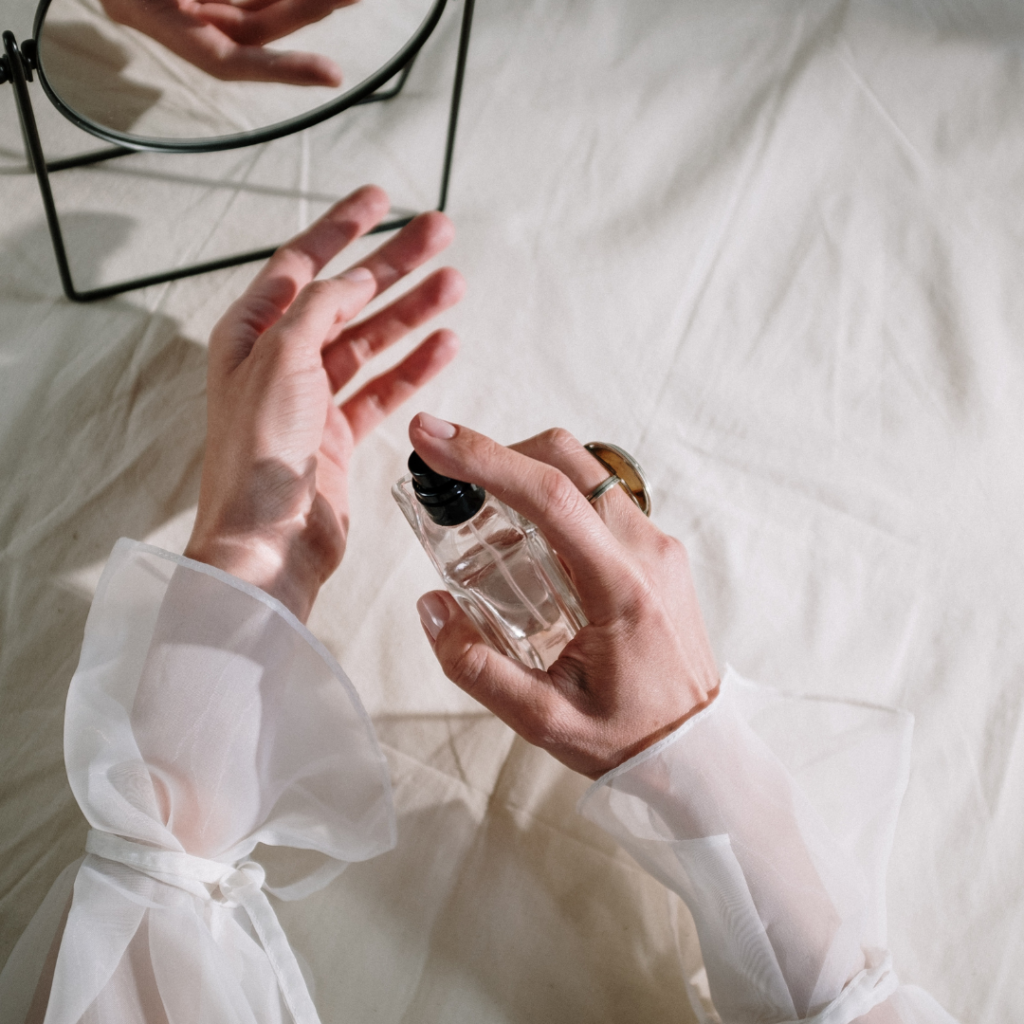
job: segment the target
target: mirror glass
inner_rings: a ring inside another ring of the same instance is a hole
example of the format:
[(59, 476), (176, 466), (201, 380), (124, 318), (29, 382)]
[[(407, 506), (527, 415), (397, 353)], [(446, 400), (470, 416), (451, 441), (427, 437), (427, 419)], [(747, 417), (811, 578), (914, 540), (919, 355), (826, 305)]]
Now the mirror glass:
[(40, 69), (48, 85), (65, 106), (98, 127), (132, 137), (154, 140), (207, 140), (265, 129), (340, 101), (391, 61), (414, 36), (434, 9), (444, 5), (442, 0), (139, 0), (51, 0), (36, 36)]

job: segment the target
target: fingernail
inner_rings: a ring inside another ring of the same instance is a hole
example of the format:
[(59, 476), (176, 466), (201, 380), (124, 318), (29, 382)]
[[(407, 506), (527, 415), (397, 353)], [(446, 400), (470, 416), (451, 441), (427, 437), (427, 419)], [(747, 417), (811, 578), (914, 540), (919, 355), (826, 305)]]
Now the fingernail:
[(455, 425), (424, 412), (419, 412), (415, 418), (414, 425), (436, 439), (448, 440), (455, 436), (457, 429)]
[(340, 279), (353, 282), (365, 282), (373, 279), (373, 274), (368, 268), (361, 266), (357, 266), (347, 270), (340, 275)]
[(444, 601), (436, 593), (427, 593), (417, 601), (417, 609), (423, 626), (432, 641), (436, 641), (438, 635), (445, 625), (448, 619), (448, 609)]

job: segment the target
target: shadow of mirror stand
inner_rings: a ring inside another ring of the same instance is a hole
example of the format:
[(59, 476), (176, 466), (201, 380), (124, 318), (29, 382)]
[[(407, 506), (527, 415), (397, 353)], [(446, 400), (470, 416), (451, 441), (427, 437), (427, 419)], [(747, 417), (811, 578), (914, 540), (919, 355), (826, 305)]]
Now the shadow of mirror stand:
[[(78, 302), (94, 301), (149, 286), (269, 258), (277, 247), (242, 252), (215, 260), (187, 265), (163, 272), (86, 290), (76, 288), (72, 277), (61, 226), (48, 175), (64, 170), (90, 165), (144, 151), (183, 152), (233, 148), (240, 144), (213, 146), (146, 146), (141, 144), (134, 148), (115, 146), (49, 162), (45, 158), (34, 114), (29, 87), (38, 68), (35, 39), (24, 40), (20, 47), (13, 33), (6, 30), (3, 34), (3, 53), (0, 57), (0, 84), (8, 82), (13, 86), (28, 165), (36, 174), (64, 294), (70, 300)], [(463, 0), (463, 9), (451, 98), (437, 209), (444, 211), (447, 201), (460, 103), (473, 17), (474, 0)], [(386, 82), (369, 94), (355, 99), (345, 107), (330, 112), (329, 117), (354, 106), (391, 100), (401, 93), (418, 53), (418, 47)], [(296, 125), (247, 140), (240, 145), (255, 145), (305, 129), (311, 122)], [(395, 230), (410, 222), (412, 214), (384, 221), (371, 230), (371, 234)], [(85, 131), (91, 128), (58, 106), (62, 113)]]

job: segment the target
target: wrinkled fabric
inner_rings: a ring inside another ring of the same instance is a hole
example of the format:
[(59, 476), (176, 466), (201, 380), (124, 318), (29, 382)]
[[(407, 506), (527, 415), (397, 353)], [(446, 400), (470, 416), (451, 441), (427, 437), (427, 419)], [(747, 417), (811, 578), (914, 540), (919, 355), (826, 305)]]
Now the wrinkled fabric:
[[(294, 955), (263, 889), (286, 900), (304, 897), (326, 885), (350, 863), (374, 857), (395, 843), (395, 824), (387, 766), (357, 694), (333, 659), (286, 608), (263, 592), (209, 566), (123, 539), (115, 547), (99, 585), (86, 626), (82, 655), (67, 698), (64, 754), (71, 788), (92, 829), (78, 870), (62, 875), (0, 977), (0, 1014), (5, 1024), (24, 1018), (42, 969), (41, 959), (67, 906), (66, 893), (73, 873), (73, 893), (53, 977), (45, 1024), (108, 1024), (113, 1021), (166, 1021), (171, 1024), (314, 1024), (319, 1020)], [(272, 885), (261, 863), (260, 844), (303, 852)]]
[[(369, 859), (395, 845), (395, 825), (387, 767), (355, 690), (320, 644), (273, 598), (215, 569), (143, 544), (120, 540), (100, 581), (67, 704), (65, 737), (68, 778), (90, 826), (85, 856), (62, 873), (0, 976), (0, 1020), (22, 1022), (37, 994), (47, 949), (60, 940), (44, 1024), (98, 1024), (111, 1020), (206, 1024), (318, 1024), (320, 1018), (285, 933), (263, 891), (294, 900), (323, 888), (350, 862)], [(912, 720), (908, 714), (872, 706), (790, 697), (745, 681), (730, 669), (715, 700), (668, 737), (598, 780), (580, 800), (579, 810), (623, 845), (649, 873), (684, 899), (696, 925), (714, 1013), (725, 1024), (849, 1024), (886, 1004), (904, 1024), (947, 1024), (952, 1020), (922, 989), (899, 987), (886, 937), (885, 874), (909, 767)], [(254, 850), (259, 843), (319, 853), (319, 866), (272, 886)]]
[(912, 719), (907, 713), (869, 706), (794, 698), (748, 683), (730, 668), (714, 701), (669, 736), (597, 781), (580, 802), (580, 811), (615, 837), (649, 872), (684, 899), (695, 923), (714, 1009), (724, 1024), (811, 1021), (815, 1024), (848, 1024), (887, 1003), (906, 1024), (945, 1024), (952, 1019), (921, 990), (902, 994), (887, 946), (885, 892), (886, 868), (909, 771)]
[[(437, 578), (388, 494), (408, 458), (407, 417), (421, 408), (509, 443), (553, 426), (623, 446), (641, 461), (653, 490), (655, 523), (686, 543), (714, 651), (753, 678), (793, 691), (908, 708), (915, 716), (913, 769), (890, 861), (888, 939), (900, 981), (918, 983), (965, 1023), (1015, 1022), (1024, 1004), (1024, 902), (1017, 897), (1024, 854), (1024, 465), (1024, 288), (1024, 88), (1024, 4), (1014, 0), (523, 0), (477, 4), (448, 204), (457, 242), (440, 259), (467, 275), (467, 298), (439, 321), (463, 339), (458, 360), (358, 447), (353, 466), (351, 541), (341, 570), (323, 587), (308, 625), (357, 683), (393, 768), (400, 841), (394, 853), (352, 866), (314, 898), (277, 907), (292, 944), (312, 969), (321, 1014), (399, 1024), (690, 1023), (682, 980), (699, 970), (690, 915), (606, 835), (571, 811), (587, 783), (516, 739), (444, 678), (416, 620), (415, 601)], [(133, 536), (181, 552), (191, 531), (205, 431), (206, 338), (259, 267), (253, 264), (81, 305), (63, 299), (35, 178), (26, 168), (10, 87), (0, 84), (0, 965), (63, 869), (84, 850), (86, 827), (67, 783), (62, 750), (63, 710), (95, 584), (117, 536)], [(281, 243), (348, 190), (372, 180), (410, 212), (436, 204), (460, 7), (453, 1), (400, 96), (266, 146), (190, 156), (137, 154), (52, 177), (76, 282), (86, 287)], [(48, 157), (68, 157), (100, 146), (53, 110), (36, 82), (31, 87)], [(27, 39), (38, 0), (4, 0), (4, 27)]]

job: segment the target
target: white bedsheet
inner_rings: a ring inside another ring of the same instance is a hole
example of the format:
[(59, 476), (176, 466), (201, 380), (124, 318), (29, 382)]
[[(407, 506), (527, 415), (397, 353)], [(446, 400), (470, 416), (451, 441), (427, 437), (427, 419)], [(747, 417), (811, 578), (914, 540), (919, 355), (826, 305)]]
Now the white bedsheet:
[[(560, 421), (584, 440), (612, 440), (636, 454), (654, 484), (655, 520), (688, 543), (719, 661), (783, 690), (903, 706), (917, 716), (912, 766), (889, 874), (889, 941), (901, 980), (924, 987), (964, 1024), (1015, 1021), (1024, 1007), (1024, 637), (1024, 561), (1019, 524), (1024, 498), (1024, 291), (1018, 283), (1024, 255), (1024, 7), (1010, 0), (900, 2), (613, 0), (480, 0), (449, 207), (460, 234), (448, 257), (470, 280), (467, 300), (444, 320), (464, 337), (462, 357), (416, 404), (511, 441)], [(686, 1003), (682, 974), (697, 971), (692, 922), (615, 844), (572, 810), (587, 783), (521, 743), (443, 679), (417, 626), (414, 598), (433, 584), (432, 571), (387, 494), (409, 451), (400, 415), (356, 456), (351, 553), (322, 594), (309, 624), (355, 680), (390, 757), (399, 817), (396, 850), (350, 869), (317, 898), (276, 908), (294, 946), (309, 963), (324, 1017), (345, 1005), (357, 1021), (678, 1021)], [(82, 853), (86, 831), (63, 774), (60, 721), (92, 589), (115, 538), (130, 534), (181, 551), (189, 530), (201, 455), (205, 334), (254, 269), (242, 268), (78, 308), (62, 300), (34, 180), (19, 169), (20, 142), (10, 89), (0, 90), (0, 963), (61, 869)], [(81, 283), (280, 240), (363, 179), (380, 181), (404, 207), (429, 204), (436, 183), (455, 21), (452, 13), (397, 104), (256, 152), (185, 158), (141, 156), (56, 178)], [(49, 149), (56, 155), (91, 147), (33, 90)], [(33, 3), (7, 0), (2, 25), (29, 34)]]

